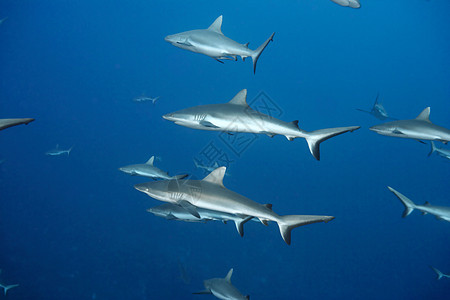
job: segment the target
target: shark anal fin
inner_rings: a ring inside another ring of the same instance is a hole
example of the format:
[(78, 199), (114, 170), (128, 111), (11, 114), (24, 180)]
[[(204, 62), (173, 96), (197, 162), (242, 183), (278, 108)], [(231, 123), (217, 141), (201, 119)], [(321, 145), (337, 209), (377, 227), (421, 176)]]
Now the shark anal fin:
[(261, 131), (258, 133), (264, 134), (272, 138), (276, 135), (276, 134), (269, 132), (265, 131)]
[(185, 200), (182, 200), (178, 202), (178, 204), (191, 214), (197, 218), (201, 218), (198, 212), (196, 207), (189, 202)]

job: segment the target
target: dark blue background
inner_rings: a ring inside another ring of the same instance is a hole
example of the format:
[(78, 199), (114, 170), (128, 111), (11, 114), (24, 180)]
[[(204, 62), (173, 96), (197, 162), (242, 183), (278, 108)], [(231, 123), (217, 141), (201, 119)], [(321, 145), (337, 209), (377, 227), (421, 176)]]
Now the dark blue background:
[[(340, 7), (328, 0), (274, 1), (4, 1), (0, 2), (0, 17), (9, 17), (0, 27), (0, 118), (33, 117), (37, 120), (29, 125), (8, 129), (0, 133), (1, 157), (6, 160), (0, 167), (0, 266), (2, 283), (17, 283), (21, 286), (8, 292), (9, 299), (205, 299), (190, 293), (203, 289), (202, 279), (225, 276), (230, 267), (234, 267), (233, 283), (253, 299), (445, 299), (450, 291), (449, 280), (437, 281), (428, 264), (450, 274), (449, 249), (450, 224), (416, 212), (402, 220), (403, 205), (385, 188), (389, 184), (415, 201), (449, 206), (449, 162), (436, 156), (426, 158), (430, 147), (417, 142), (378, 136), (367, 128), (380, 122), (354, 108), (370, 108), (378, 91), (389, 114), (401, 118), (413, 118), (429, 105), (434, 123), (450, 128), (450, 20), (450, 2), (443, 0), (363, 1), (361, 10)], [(332, 222), (294, 229), (292, 246), (284, 243), (275, 224), (265, 227), (253, 222), (247, 223), (245, 238), (238, 237), (233, 224), (191, 224), (166, 220), (149, 215), (144, 209), (161, 203), (135, 190), (132, 185), (147, 179), (131, 177), (116, 170), (122, 165), (144, 162), (152, 155), (162, 156), (155, 164), (173, 174), (187, 172), (202, 176), (191, 161), (219, 134), (180, 127), (160, 118), (163, 114), (194, 105), (227, 102), (242, 88), (248, 88), (250, 100), (263, 90), (283, 111), (281, 120), (300, 120), (299, 126), (306, 130), (361, 124), (362, 129), (322, 143), (322, 162), (314, 161), (303, 139), (288, 142), (285, 138), (260, 136), (230, 167), (231, 176), (225, 178), (225, 186), (260, 203), (271, 203), (279, 214), (329, 214), (337, 217)], [(275, 31), (275, 38), (259, 59), (257, 74), (252, 74), (251, 60), (219, 64), (210, 58), (178, 49), (165, 42), (163, 36), (187, 30), (207, 27), (223, 13), (223, 34), (254, 49)], [(48, 157), (43, 153), (57, 145), (74, 148), (70, 156)], [(157, 104), (132, 102), (133, 98), (142, 94), (162, 97)], [(186, 269), (184, 281), (179, 266)]]

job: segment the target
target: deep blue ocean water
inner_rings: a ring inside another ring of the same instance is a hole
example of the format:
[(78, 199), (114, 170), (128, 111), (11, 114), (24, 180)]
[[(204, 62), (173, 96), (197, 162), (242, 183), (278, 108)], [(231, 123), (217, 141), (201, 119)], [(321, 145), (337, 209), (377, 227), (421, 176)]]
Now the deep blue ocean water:
[[(425, 201), (450, 207), (450, 162), (435, 155), (428, 158), (429, 146), (414, 141), (381, 136), (367, 129), (380, 121), (354, 108), (370, 109), (378, 92), (389, 114), (402, 119), (413, 118), (430, 105), (432, 122), (450, 128), (450, 3), (445, 0), (361, 0), (361, 10), (341, 7), (328, 0), (262, 1), (0, 1), (0, 18), (9, 17), (0, 27), (0, 118), (33, 117), (36, 122), (0, 131), (0, 200), (0, 283), (21, 284), (8, 292), (8, 299), (214, 299), (190, 294), (203, 289), (203, 279), (223, 276), (234, 267), (233, 284), (253, 299), (447, 299), (450, 292), (450, 280), (437, 280), (429, 265), (450, 274), (450, 224), (416, 212), (402, 220), (403, 206), (385, 186), (390, 185), (420, 204)], [(132, 185), (149, 180), (124, 174), (117, 168), (132, 163), (144, 163), (152, 154), (162, 158), (155, 164), (171, 174), (189, 173), (199, 179), (205, 175), (192, 164), (212, 142), (232, 160), (224, 186), (261, 203), (271, 203), (278, 214), (320, 214), (336, 216), (332, 222), (309, 225), (292, 230), (292, 246), (285, 245), (275, 223), (266, 227), (251, 221), (245, 225), (245, 238), (238, 235), (233, 224), (210, 223), (199, 224), (170, 221), (150, 215), (145, 209), (161, 203), (134, 189)], [(320, 162), (314, 161), (303, 138), (289, 142), (283, 137), (259, 136), (243, 149), (233, 153), (217, 133), (180, 127), (161, 118), (163, 114), (195, 105), (227, 102), (241, 89), (247, 88), (249, 103), (262, 92), (283, 121), (299, 120), (299, 127), (307, 130), (354, 125), (363, 127), (322, 143)], [(166, 35), (192, 29), (207, 28), (219, 15), (223, 15), (223, 34), (254, 49), (276, 31), (274, 39), (261, 56), (254, 76), (250, 60), (220, 64), (208, 57), (178, 49), (163, 40)], [(64, 148), (74, 147), (70, 156), (50, 157), (43, 154), (57, 144)], [(156, 105), (131, 101), (139, 95), (162, 96)]]

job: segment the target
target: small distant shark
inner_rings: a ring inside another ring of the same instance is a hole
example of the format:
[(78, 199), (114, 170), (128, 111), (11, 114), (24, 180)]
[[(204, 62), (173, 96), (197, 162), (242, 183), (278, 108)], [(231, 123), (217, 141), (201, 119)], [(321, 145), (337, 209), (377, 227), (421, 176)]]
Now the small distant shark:
[(154, 105), (159, 98), (160, 98), (159, 96), (157, 97), (151, 98), (153, 97), (142, 96), (140, 96), (133, 99), (134, 102), (149, 102), (151, 101)]
[(243, 296), (236, 287), (233, 286), (231, 282), (231, 278), (233, 271), (233, 267), (228, 273), (225, 278), (215, 278), (209, 279), (204, 281), (205, 290), (198, 292), (192, 294), (212, 294), (216, 297), (220, 299), (227, 300), (247, 300), (251, 298), (247, 295), (248, 296)]
[(61, 149), (59, 148), (59, 144), (57, 144), (55, 148), (55, 149), (50, 150), (45, 153), (46, 155), (53, 156), (57, 156), (65, 154), (67, 154), (69, 157), (71, 150), (72, 152), (73, 146), (71, 148), (67, 149)]
[(289, 215), (281, 216), (272, 211), (271, 205), (262, 205), (226, 188), (223, 184), (223, 179), (226, 171), (226, 167), (219, 167), (202, 180), (174, 180), (151, 182), (139, 184), (133, 186), (138, 190), (146, 194), (155, 199), (165, 202), (174, 203), (181, 206), (194, 216), (200, 219), (201, 217), (196, 208), (202, 208), (235, 215), (244, 220), (253, 217), (258, 218), (266, 226), (270, 220), (278, 224), (280, 232), (285, 242), (289, 245), (291, 242), (291, 230), (297, 227), (314, 223), (331, 221), (335, 217), (329, 216), (299, 215)]
[(360, 126), (354, 126), (324, 129), (317, 130), (309, 132), (303, 130), (298, 127), (298, 121), (286, 122), (254, 110), (246, 103), (247, 93), (247, 89), (242, 89), (229, 103), (196, 106), (164, 115), (163, 118), (179, 125), (195, 129), (215, 131), (236, 132), (242, 132), (262, 134), (266, 134), (270, 137), (277, 135), (284, 135), (290, 142), (296, 138), (305, 138), (308, 144), (311, 154), (318, 160), (320, 160), (320, 153), (319, 146), (321, 142), (333, 137), (347, 132), (351, 132), (360, 128)]
[(359, 8), (361, 7), (360, 2), (359, 0), (330, 0), (333, 2), (342, 6), (354, 8)]
[(414, 139), (420, 141), (424, 140), (439, 141), (445, 144), (450, 140), (450, 130), (434, 124), (430, 120), (430, 107), (425, 108), (416, 119), (408, 120), (401, 120), (389, 122), (370, 127), (371, 130), (381, 135), (404, 138)]
[(357, 108), (358, 111), (360, 111), (371, 114), (371, 115), (380, 120), (385, 120), (387, 119), (398, 120), (390, 117), (384, 107), (380, 102), (378, 102), (379, 95), (378, 93), (374, 104), (371, 110), (369, 111)]
[(173, 176), (173, 177), (169, 176), (168, 173), (154, 166), (154, 162), (155, 156), (153, 156), (144, 164), (138, 164), (130, 165), (119, 168), (120, 171), (127, 173), (134, 176), (136, 175), (153, 178), (154, 179), (164, 179), (168, 180), (173, 179), (182, 179), (188, 176), (187, 174)]
[[(211, 166), (208, 166), (198, 163), (195, 159), (193, 160), (196, 167), (197, 168), (199, 168), (209, 172), (211, 172), (218, 168), (219, 166), (217, 162), (213, 162), (215, 163)], [(228, 172), (224, 175), (226, 176), (230, 176), (229, 172)]]
[(0, 119), (0, 130), (1, 130), (14, 126), (22, 124), (27, 124), (35, 120), (36, 119), (30, 118), (17, 118), (13, 119)]
[(236, 228), (240, 236), (243, 237), (244, 235), (244, 230), (243, 225), (252, 218), (255, 222), (259, 222), (258, 220), (251, 217), (245, 218), (244, 219), (233, 214), (216, 211), (200, 208), (196, 208), (197, 213), (199, 214), (200, 218), (194, 216), (181, 206), (176, 204), (170, 203), (166, 203), (164, 204), (150, 208), (147, 211), (157, 216), (165, 218), (169, 220), (175, 220), (189, 222), (199, 222), (216, 221), (220, 221), (226, 224), (229, 220), (235, 222)]
[(440, 271), (432, 266), (429, 267), (437, 274), (437, 280), (439, 280), (443, 277), (450, 278), (450, 275), (445, 274)]
[(19, 284), (7, 285), (7, 286), (0, 284), (0, 287), (4, 289), (4, 294), (6, 297), (7, 293), (8, 290), (13, 288), (19, 286)]
[(432, 205), (427, 202), (423, 205), (418, 205), (414, 204), (411, 200), (399, 192), (392, 188), (388, 186), (388, 189), (395, 194), (395, 195), (402, 203), (405, 207), (402, 217), (406, 217), (415, 209), (421, 211), (424, 215), (429, 213), (435, 216), (439, 220), (444, 220), (450, 222), (450, 207), (436, 206)]
[(435, 145), (433, 141), (431, 141), (431, 150), (428, 155), (429, 156), (430, 156), (435, 152), (440, 156), (446, 158), (446, 159), (450, 159), (450, 149), (439, 148), (435, 147)]
[(227, 37), (221, 32), (222, 21), (223, 17), (219, 16), (208, 29), (201, 29), (188, 31), (166, 36), (164, 40), (179, 48), (206, 55), (213, 58), (219, 62), (224, 63), (220, 60), (228, 59), (237, 61), (237, 56), (240, 56), (244, 61), (246, 57), (252, 57), (254, 74), (256, 71), (256, 65), (259, 57), (270, 41), (273, 41), (274, 33), (259, 47), (255, 50), (252, 50), (247, 47), (249, 43), (243, 44), (238, 43)]

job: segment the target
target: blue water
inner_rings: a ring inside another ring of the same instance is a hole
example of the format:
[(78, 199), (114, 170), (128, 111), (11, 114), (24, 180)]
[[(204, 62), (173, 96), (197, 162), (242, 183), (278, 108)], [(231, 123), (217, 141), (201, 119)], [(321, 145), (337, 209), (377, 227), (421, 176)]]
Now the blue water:
[[(432, 122), (450, 128), (450, 18), (450, 2), (443, 0), (362, 1), (361, 10), (340, 7), (328, 0), (271, 1), (6, 1), (0, 2), (0, 18), (9, 17), (0, 27), (0, 118), (34, 117), (36, 122), (1, 131), (0, 200), (0, 283), (21, 284), (8, 292), (8, 299), (214, 299), (190, 294), (203, 289), (202, 280), (213, 277), (223, 277), (234, 266), (233, 284), (253, 299), (448, 299), (450, 288), (448, 279), (437, 280), (429, 264), (449, 274), (450, 224), (416, 212), (402, 220), (403, 206), (385, 187), (391, 185), (415, 201), (450, 206), (450, 162), (434, 155), (428, 159), (429, 146), (414, 141), (383, 137), (367, 129), (380, 121), (354, 108), (370, 109), (378, 91), (388, 113), (398, 118), (413, 118), (430, 105)], [(292, 230), (292, 246), (285, 245), (275, 224), (266, 227), (251, 221), (245, 225), (245, 238), (238, 236), (233, 224), (192, 224), (165, 220), (146, 213), (146, 209), (161, 203), (132, 188), (147, 179), (125, 175), (117, 169), (128, 164), (145, 162), (152, 154), (162, 157), (155, 165), (174, 174), (187, 172), (200, 179), (204, 174), (192, 164), (212, 142), (232, 160), (225, 186), (260, 203), (271, 203), (279, 214), (323, 214), (337, 217), (328, 224), (314, 224)], [(180, 127), (161, 118), (163, 114), (195, 105), (227, 102), (241, 89), (248, 88), (250, 103), (262, 91), (284, 121), (300, 120), (299, 127), (307, 130), (360, 124), (361, 129), (323, 142), (320, 162), (314, 161), (304, 140), (287, 141), (284, 137), (259, 136), (242, 151), (233, 152), (216, 133)], [(256, 76), (252, 72), (251, 60), (220, 64), (207, 57), (176, 48), (164, 41), (165, 35), (209, 26), (219, 15), (223, 15), (223, 34), (254, 49), (275, 31), (276, 35), (259, 60)], [(43, 154), (57, 144), (64, 148), (74, 147), (70, 156), (50, 157)], [(157, 104), (132, 102), (134, 96), (162, 96)]]

